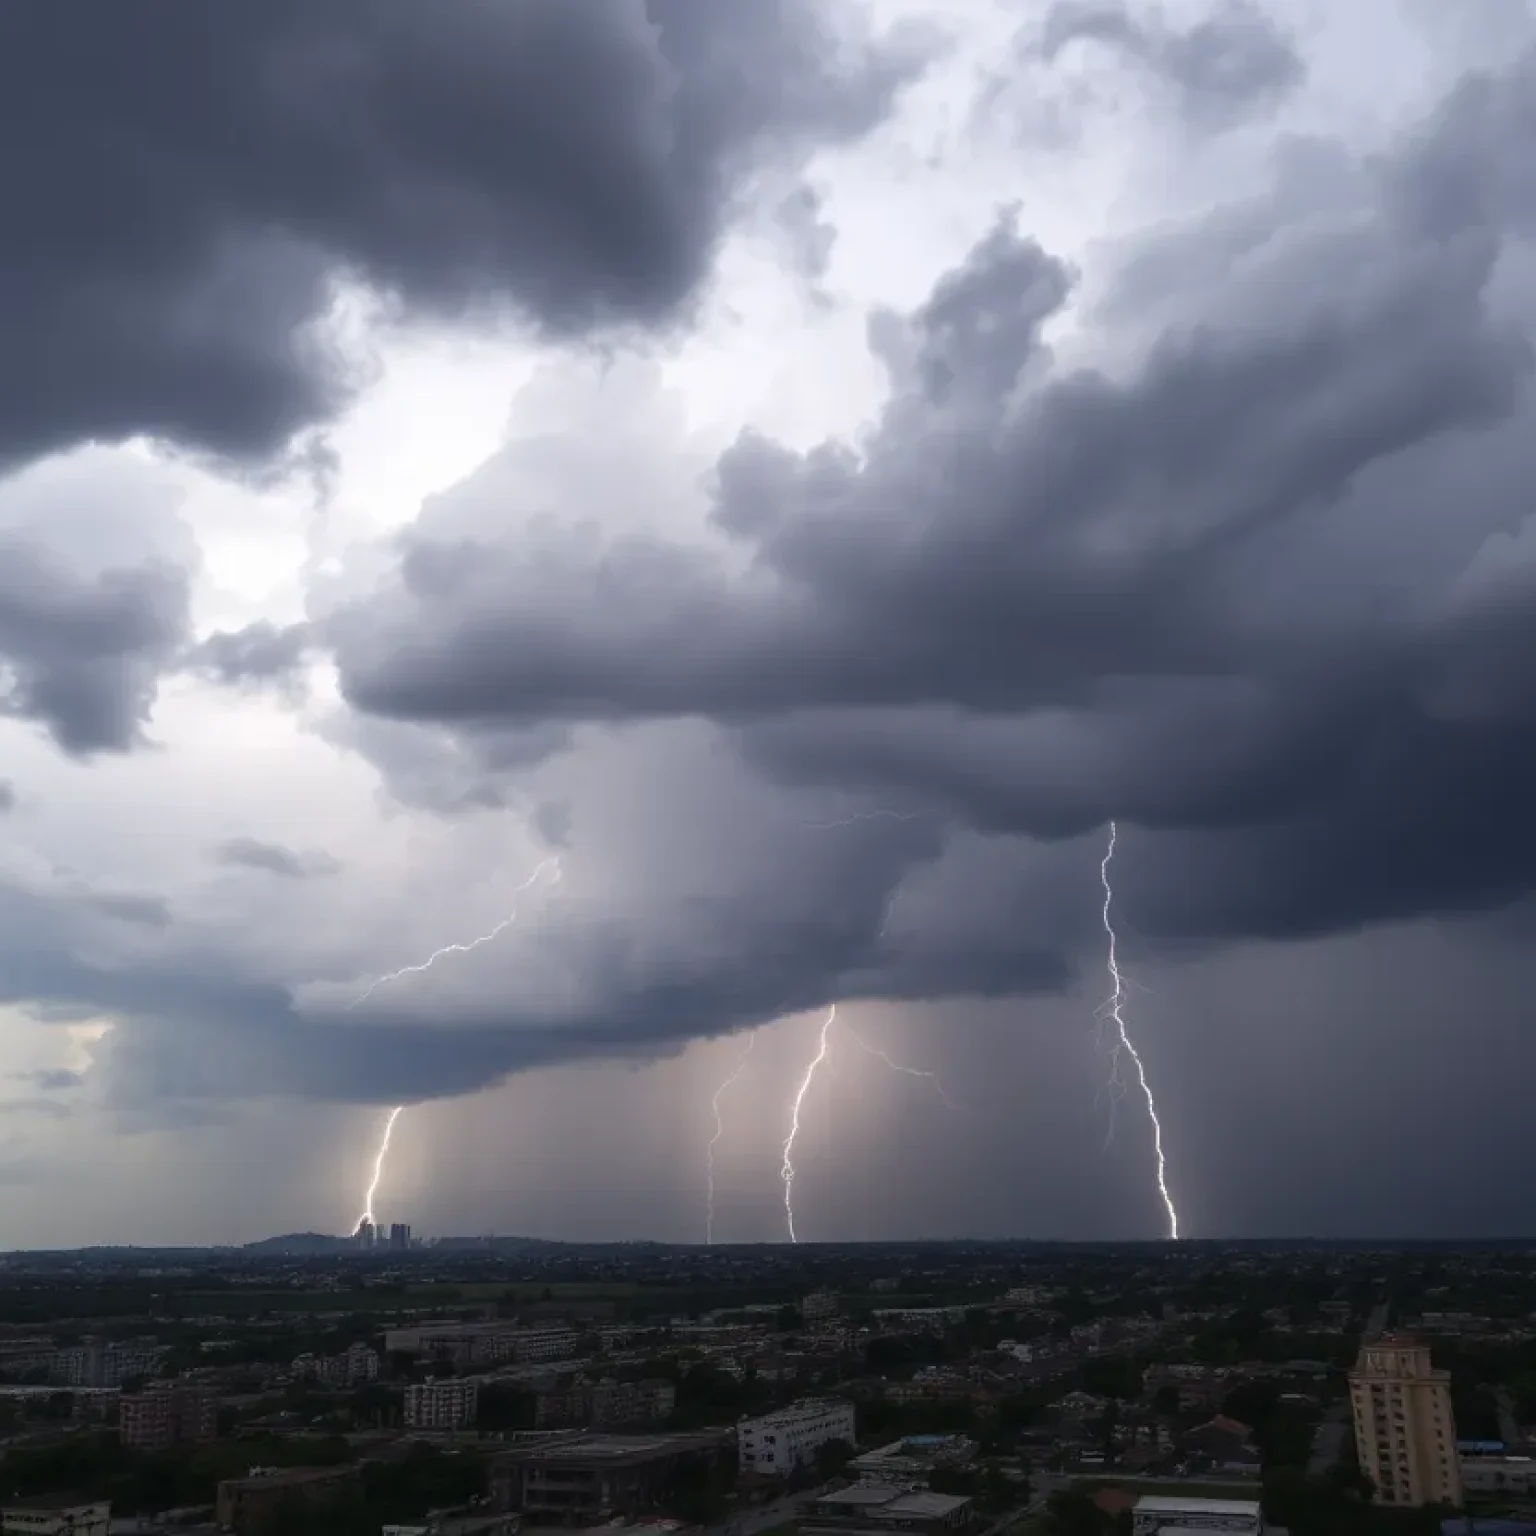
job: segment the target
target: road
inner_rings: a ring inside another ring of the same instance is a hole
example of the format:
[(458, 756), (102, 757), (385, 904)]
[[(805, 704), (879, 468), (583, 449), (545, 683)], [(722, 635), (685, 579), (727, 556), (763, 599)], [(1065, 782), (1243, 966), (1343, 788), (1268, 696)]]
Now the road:
[(708, 1536), (756, 1536), (760, 1533), (793, 1520), (802, 1504), (818, 1496), (833, 1485), (828, 1484), (823, 1487), (785, 1496), (769, 1504), (750, 1507), (726, 1522), (707, 1528)]
[(1319, 1424), (1315, 1433), (1308, 1465), (1308, 1474), (1314, 1477), (1320, 1476), (1342, 1459), (1350, 1426), (1350, 1405), (1348, 1399), (1334, 1405)]

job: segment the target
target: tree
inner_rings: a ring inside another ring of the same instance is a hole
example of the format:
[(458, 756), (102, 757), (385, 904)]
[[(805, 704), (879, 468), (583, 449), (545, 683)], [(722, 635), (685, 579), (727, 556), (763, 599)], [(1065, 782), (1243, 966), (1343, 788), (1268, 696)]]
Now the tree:
[(817, 1448), (815, 1455), (815, 1469), (820, 1481), (825, 1482), (842, 1475), (855, 1453), (853, 1446), (841, 1439), (825, 1442)]

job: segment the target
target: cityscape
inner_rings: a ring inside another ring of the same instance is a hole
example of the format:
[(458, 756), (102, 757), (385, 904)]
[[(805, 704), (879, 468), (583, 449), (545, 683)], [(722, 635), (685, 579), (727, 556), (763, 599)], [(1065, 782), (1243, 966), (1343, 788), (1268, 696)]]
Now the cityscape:
[(370, 1226), (344, 1239), (272, 1238), (243, 1249), (12, 1254), (0, 1261), (0, 1364), (5, 1530), (467, 1536), (603, 1530), (646, 1536), (957, 1536), (1118, 1536), (1192, 1530), (1247, 1536), (1414, 1536), (1536, 1532), (1536, 1246), (1167, 1243), (1111, 1246), (1032, 1244), (581, 1246), (514, 1238), (417, 1239), (396, 1223), (382, 1242)]
[(1536, 0), (12, 0), (0, 6), (0, 1414), (1, 1536), (1536, 1536), (1536, 1115), (1536, 174)]

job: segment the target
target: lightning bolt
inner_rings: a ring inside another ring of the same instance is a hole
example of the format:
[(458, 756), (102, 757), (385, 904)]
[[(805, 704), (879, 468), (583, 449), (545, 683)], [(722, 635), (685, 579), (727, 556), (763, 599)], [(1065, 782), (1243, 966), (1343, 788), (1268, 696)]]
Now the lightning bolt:
[(1109, 823), (1107, 848), (1101, 863), (1101, 879), (1104, 895), (1102, 918), (1107, 938), (1107, 969), (1114, 988), (1103, 1009), (1103, 1016), (1114, 1028), (1114, 1047), (1117, 1057), (1115, 1071), (1118, 1082), (1118, 1052), (1122, 1050), (1129, 1055), (1134, 1065), (1153, 1131), (1157, 1185), (1167, 1215), (1170, 1239), (1178, 1240), (1179, 1233), (1177, 1212), (1166, 1181), (1166, 1164), (1162, 1139), (1162, 1129), (1142, 1058), (1130, 1038), (1123, 1013), (1127, 993), (1118, 964), (1116, 935), (1111, 916), (1113, 897), (1110, 874), (1117, 838), (1117, 824), (1112, 819)]
[(354, 1230), (360, 1228), (364, 1222), (375, 1224), (373, 1205), (396, 1123), (405, 1106), (399, 1105), (392, 1108), (385, 1122), (383, 1133), (374, 1162), (372, 1176), (365, 1193), (363, 1209)]
[(715, 1149), (724, 1134), (724, 1125), (720, 1107), (722, 1095), (739, 1079), (751, 1054), (756, 1037), (755, 1032), (749, 1035), (745, 1051), (734, 1070), (715, 1088), (711, 1103), (715, 1125), (714, 1133), (707, 1146), (706, 1155), (707, 1193), (706, 1222), (706, 1245), (713, 1245), (713, 1231), (715, 1191)]
[(792, 1102), (790, 1128), (784, 1144), (781, 1176), (784, 1186), (784, 1200), (789, 1240), (793, 1244), (798, 1242), (795, 1227), (793, 1203), (793, 1188), (795, 1177), (793, 1149), (800, 1130), (800, 1116), (803, 1103), (818, 1070), (827, 1058), (830, 1044), (830, 1030), (836, 1018), (836, 1003), (830, 1006), (828, 1014), (821, 1027), (817, 1052), (807, 1067)]
[(932, 1084), (939, 1098), (947, 1109), (956, 1110), (961, 1107), (947, 1092), (937, 1074), (905, 1065), (895, 1060), (881, 1047), (870, 1042), (855, 1031), (844, 1022), (843, 1029), (862, 1049), (888, 1066), (894, 1072), (926, 1080)]
[(802, 822), (803, 826), (810, 829), (829, 830), (851, 826), (864, 821), (887, 819), (902, 822), (911, 822), (922, 818), (926, 812), (902, 813), (887, 809), (876, 809), (854, 813), (844, 818), (826, 822)]
[[(515, 922), (518, 909), (514, 906), (511, 912), (486, 933), (466, 943), (450, 943), (436, 950), (422, 962), (405, 966), (377, 978), (356, 998), (348, 1006), (349, 1010), (358, 1006), (382, 986), (408, 975), (424, 973), (440, 959), (453, 954), (466, 954), (494, 940)], [(545, 871), (552, 868), (554, 872), (550, 885), (558, 883), (561, 877), (560, 859), (556, 856), (542, 861), (525, 882), (514, 890), (513, 897), (526, 893), (540, 878)]]

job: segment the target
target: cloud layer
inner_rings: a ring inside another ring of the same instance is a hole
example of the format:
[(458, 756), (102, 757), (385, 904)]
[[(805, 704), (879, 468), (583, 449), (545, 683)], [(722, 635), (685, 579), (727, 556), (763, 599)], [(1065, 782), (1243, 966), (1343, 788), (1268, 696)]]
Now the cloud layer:
[(684, 305), (705, 274), (739, 179), (767, 160), (862, 133), (880, 119), (922, 58), (916, 38), (836, 48), (828, 8), (803, 0), (711, 4), (699, 0), (536, 0), (510, 7), (450, 0), (427, 11), (407, 0), (381, 0), (362, 11), (336, 0), (277, 0), (243, 12), (190, 9), (171, 0), (149, 0), (131, 13), (62, 6), (11, 8), (0, 23), (0, 133), (30, 148), (7, 179), (8, 216), (28, 235), (0, 265), (0, 465), (88, 438), (165, 437), (241, 458), (273, 450), (298, 429), (333, 413), (359, 380), (326, 328), (341, 283), (360, 281), (415, 316), (492, 317), (504, 305), (553, 336), (663, 319)]

